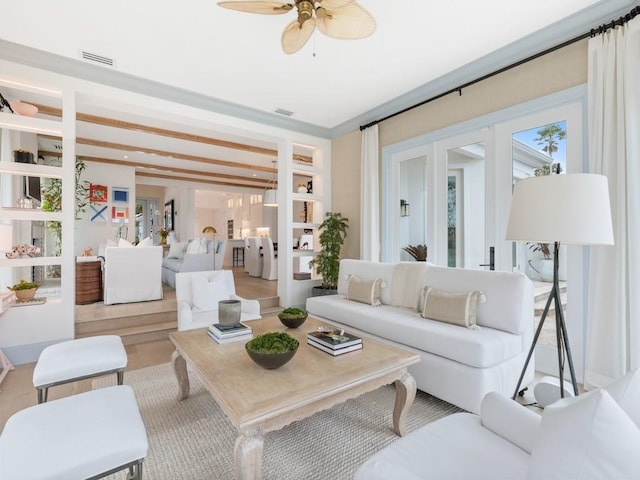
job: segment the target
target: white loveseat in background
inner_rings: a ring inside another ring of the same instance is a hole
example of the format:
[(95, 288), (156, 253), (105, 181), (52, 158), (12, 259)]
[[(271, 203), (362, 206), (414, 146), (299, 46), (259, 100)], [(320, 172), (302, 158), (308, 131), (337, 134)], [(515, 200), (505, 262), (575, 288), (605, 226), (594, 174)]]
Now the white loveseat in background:
[(107, 246), (104, 250), (104, 305), (146, 301), (163, 299), (163, 293), (161, 276), (162, 246), (142, 246)]
[[(162, 281), (173, 288), (176, 288), (176, 282), (175, 277), (177, 273), (217, 270), (222, 270), (226, 245), (226, 240), (208, 240), (200, 238), (184, 242), (175, 242), (171, 244), (168, 254), (162, 261)], [(213, 253), (215, 247), (215, 257)]]
[[(532, 283), (525, 275), (517, 273), (458, 269), (417, 262), (381, 263), (346, 259), (341, 261), (337, 295), (307, 298), (306, 308), (310, 314), (329, 321), (351, 332), (372, 335), (384, 341), (391, 342), (420, 355), (422, 362), (409, 368), (419, 389), (471, 412), (478, 413), (483, 398), (489, 391), (497, 391), (507, 395), (513, 394), (533, 337), (534, 296)], [(423, 286), (449, 292), (481, 291), (487, 301), (477, 306), (477, 330), (421, 317), (418, 307)], [(381, 306), (374, 306), (346, 299), (350, 275), (370, 279), (380, 279), (387, 286), (381, 289)], [(533, 379), (534, 368), (531, 360), (522, 385), (527, 386)]]

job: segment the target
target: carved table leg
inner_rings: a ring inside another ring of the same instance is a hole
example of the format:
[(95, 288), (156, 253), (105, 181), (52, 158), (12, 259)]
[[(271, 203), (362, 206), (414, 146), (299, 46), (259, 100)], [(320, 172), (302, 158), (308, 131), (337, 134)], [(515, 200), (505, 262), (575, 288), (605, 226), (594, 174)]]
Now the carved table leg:
[(179, 389), (178, 400), (183, 400), (189, 397), (190, 392), (190, 388), (189, 379), (187, 371), (186, 362), (177, 349), (172, 355), (172, 361), (174, 370), (178, 383)]
[(259, 427), (258, 429), (241, 432), (235, 443), (234, 452), (237, 476), (241, 480), (258, 480), (261, 478), (262, 468), (263, 443), (264, 439), (262, 431)]
[(399, 436), (403, 436), (406, 432), (406, 415), (415, 398), (416, 392), (416, 384), (415, 380), (410, 374), (405, 372), (400, 379), (395, 381), (396, 395), (393, 417), (393, 431)]

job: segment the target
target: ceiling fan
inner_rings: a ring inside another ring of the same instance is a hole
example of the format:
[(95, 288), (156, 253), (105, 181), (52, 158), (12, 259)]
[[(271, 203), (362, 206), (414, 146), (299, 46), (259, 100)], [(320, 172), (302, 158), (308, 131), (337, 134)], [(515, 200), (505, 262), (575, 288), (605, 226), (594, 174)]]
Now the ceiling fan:
[(295, 53), (304, 46), (317, 26), (320, 31), (329, 37), (341, 39), (354, 39), (363, 38), (372, 34), (376, 27), (375, 18), (354, 0), (296, 0), (292, 3), (261, 0), (232, 0), (217, 2), (220, 7), (251, 13), (274, 15), (287, 13), (295, 8), (298, 14), (297, 18), (286, 27), (282, 35), (281, 40), (283, 51), (288, 54)]

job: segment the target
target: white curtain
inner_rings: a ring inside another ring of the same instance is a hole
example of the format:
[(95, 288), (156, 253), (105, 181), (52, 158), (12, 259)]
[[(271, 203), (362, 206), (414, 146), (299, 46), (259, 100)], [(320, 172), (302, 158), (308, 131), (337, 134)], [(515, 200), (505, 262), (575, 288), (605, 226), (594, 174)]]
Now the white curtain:
[(379, 195), (379, 155), (378, 124), (362, 130), (361, 161), (361, 200), (360, 217), (361, 221), (360, 242), (361, 259), (371, 261), (379, 261), (380, 247), (379, 218), (380, 218)]
[(589, 124), (589, 172), (607, 175), (609, 182), (615, 247), (592, 247), (590, 252), (585, 387), (590, 388), (604, 385), (640, 365), (640, 18), (589, 40), (588, 78)]

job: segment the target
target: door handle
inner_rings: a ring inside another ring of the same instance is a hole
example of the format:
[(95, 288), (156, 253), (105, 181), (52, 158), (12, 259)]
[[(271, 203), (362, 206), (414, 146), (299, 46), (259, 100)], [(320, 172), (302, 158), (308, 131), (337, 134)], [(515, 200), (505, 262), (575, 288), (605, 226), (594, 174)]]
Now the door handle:
[(489, 249), (489, 253), (490, 259), (488, 264), (481, 264), (478, 266), (489, 266), (491, 271), (495, 270), (495, 248), (496, 247), (492, 246)]

